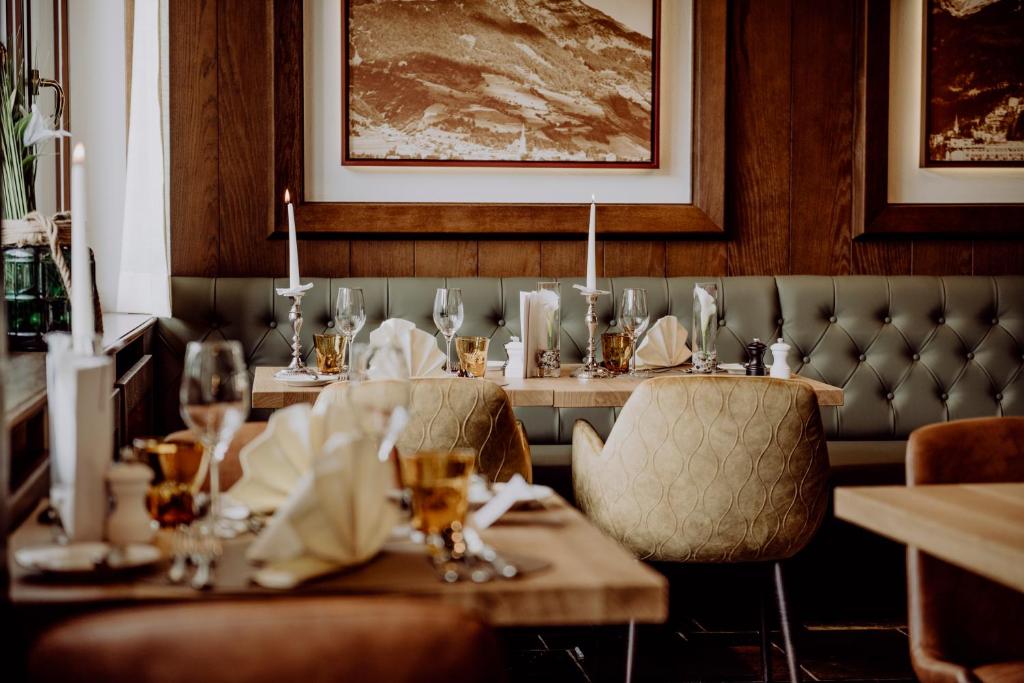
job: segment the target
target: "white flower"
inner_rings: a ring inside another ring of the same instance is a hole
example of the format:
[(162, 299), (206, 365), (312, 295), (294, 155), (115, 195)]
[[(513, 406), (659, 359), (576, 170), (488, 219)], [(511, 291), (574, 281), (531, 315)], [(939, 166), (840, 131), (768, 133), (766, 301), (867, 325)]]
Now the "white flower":
[(717, 307), (714, 297), (701, 287), (695, 285), (695, 292), (699, 302), (701, 325), (701, 330), (707, 330), (712, 319), (716, 317), (717, 313)]
[(31, 108), (30, 119), (23, 134), (23, 146), (27, 148), (51, 139), (57, 139), (63, 137), (71, 137), (69, 132), (62, 130), (56, 130), (52, 128), (49, 119), (41, 114), (38, 109), (38, 105), (33, 104)]

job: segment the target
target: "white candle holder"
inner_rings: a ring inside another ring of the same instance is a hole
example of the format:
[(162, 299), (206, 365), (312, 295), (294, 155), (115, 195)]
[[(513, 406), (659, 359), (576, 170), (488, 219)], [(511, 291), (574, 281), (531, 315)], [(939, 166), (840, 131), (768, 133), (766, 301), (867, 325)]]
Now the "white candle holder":
[(302, 357), (302, 349), (300, 334), (303, 322), (302, 317), (301, 300), (305, 293), (313, 287), (312, 283), (292, 288), (278, 288), (276, 291), (279, 296), (283, 296), (292, 300), (292, 305), (289, 312), (289, 320), (292, 326), (293, 333), (292, 346), (292, 359), (289, 366), (275, 373), (275, 379), (286, 381), (306, 378), (319, 379), (318, 373), (306, 365)]
[(587, 380), (597, 378), (606, 378), (612, 375), (596, 361), (596, 333), (598, 321), (597, 312), (597, 303), (599, 296), (611, 294), (608, 291), (589, 289), (576, 285), (575, 287), (580, 290), (581, 295), (585, 297), (588, 306), (585, 320), (588, 330), (587, 352), (582, 366), (573, 371), (572, 376), (582, 380)]

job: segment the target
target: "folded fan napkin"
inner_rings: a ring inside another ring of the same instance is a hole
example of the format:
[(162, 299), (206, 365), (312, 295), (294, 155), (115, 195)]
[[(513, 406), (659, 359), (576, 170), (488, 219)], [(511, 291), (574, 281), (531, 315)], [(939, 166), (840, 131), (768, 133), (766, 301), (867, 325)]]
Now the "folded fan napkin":
[(403, 375), (407, 377), (443, 376), (442, 368), (445, 358), (434, 337), (418, 328), (411, 322), (401, 319), (393, 318), (384, 321), (377, 329), (370, 333), (370, 344), (374, 346), (391, 346), (398, 350), (407, 365), (404, 374), (401, 368), (389, 367), (388, 361), (383, 358), (378, 363), (371, 362), (368, 372), (370, 379), (396, 378)]
[(686, 346), (687, 331), (679, 322), (676, 316), (669, 315), (659, 319), (649, 331), (637, 349), (636, 360), (638, 367), (672, 367), (682, 364), (691, 357), (691, 350)]
[(397, 521), (397, 512), (386, 496), (392, 470), (377, 458), (378, 442), (373, 438), (338, 432), (329, 439), (293, 492), (247, 551), (247, 559), (267, 563), (253, 577), (258, 584), (273, 588), (291, 588), (308, 579), (368, 561), (378, 553)]

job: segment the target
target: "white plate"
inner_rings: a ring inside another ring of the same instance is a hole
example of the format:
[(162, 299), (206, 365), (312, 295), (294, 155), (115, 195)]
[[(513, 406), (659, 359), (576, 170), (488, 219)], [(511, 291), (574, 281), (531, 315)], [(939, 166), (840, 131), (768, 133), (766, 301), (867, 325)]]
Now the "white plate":
[[(132, 570), (152, 564), (160, 560), (162, 556), (160, 550), (155, 546), (143, 544), (131, 544), (111, 553), (109, 544), (97, 542), (85, 542), (66, 545), (53, 544), (19, 549), (15, 553), (15, 560), (21, 566), (30, 570), (46, 574), (73, 575), (84, 574), (88, 575)], [(105, 557), (108, 563), (103, 563)]]
[(290, 386), (305, 387), (312, 387), (323, 386), (339, 380), (340, 375), (320, 375), (316, 378), (309, 376), (298, 376), (280, 377), (275, 375), (274, 379), (279, 382)]
[(740, 363), (719, 363), (718, 367), (720, 370), (724, 370), (730, 374), (745, 374), (746, 369), (744, 365)]

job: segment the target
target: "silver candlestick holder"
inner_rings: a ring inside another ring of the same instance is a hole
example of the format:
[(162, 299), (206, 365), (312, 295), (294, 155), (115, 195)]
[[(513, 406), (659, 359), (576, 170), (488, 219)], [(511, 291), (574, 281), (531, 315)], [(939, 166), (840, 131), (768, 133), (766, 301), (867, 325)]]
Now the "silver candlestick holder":
[(300, 337), (300, 332), (303, 324), (301, 304), (302, 297), (314, 285), (311, 283), (293, 288), (280, 288), (276, 290), (277, 294), (291, 299), (292, 303), (289, 313), (289, 320), (291, 324), (293, 333), (292, 344), (292, 359), (289, 365), (275, 374), (275, 378), (284, 381), (292, 381), (308, 379), (316, 380), (320, 377), (315, 370), (307, 366), (302, 357), (302, 347)]
[(611, 377), (610, 373), (596, 361), (596, 333), (598, 321), (597, 312), (597, 303), (599, 296), (610, 294), (608, 291), (587, 289), (576, 285), (576, 287), (585, 298), (587, 302), (587, 313), (585, 319), (588, 331), (587, 352), (582, 366), (573, 371), (572, 376), (584, 380)]

